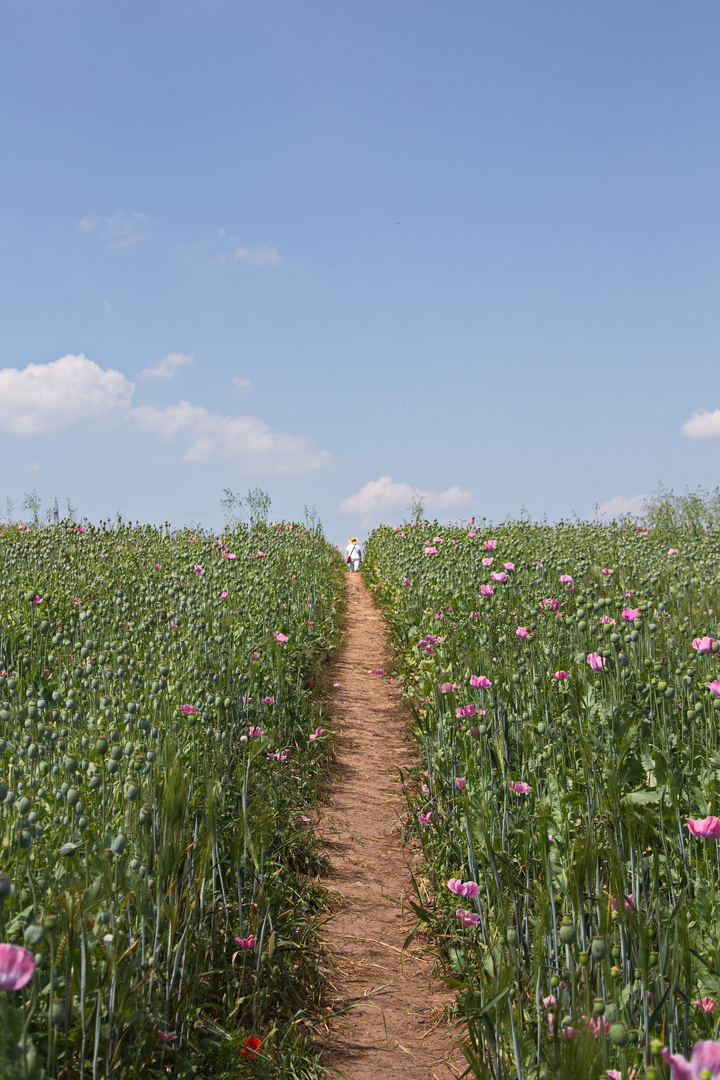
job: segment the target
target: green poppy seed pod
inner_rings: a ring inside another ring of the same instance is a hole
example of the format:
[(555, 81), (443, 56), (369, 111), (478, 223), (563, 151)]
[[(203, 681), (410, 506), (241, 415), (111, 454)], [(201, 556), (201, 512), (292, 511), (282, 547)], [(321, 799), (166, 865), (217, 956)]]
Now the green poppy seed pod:
[(132, 783), (127, 786), (125, 793), (127, 800), (133, 801), (137, 799), (140, 793), (140, 789), (138, 785)]
[(609, 1023), (613, 1023), (619, 1020), (619, 1012), (617, 1006), (613, 1001), (606, 1004), (605, 1013), (605, 1020)]
[(556, 989), (559, 985), (560, 981), (558, 975), (553, 975), (550, 981), (552, 989)]
[(111, 846), (113, 853), (120, 855), (124, 850), (127, 842), (125, 835), (121, 833), (117, 835), (113, 841)]
[(66, 801), (69, 806), (73, 806), (78, 802), (80, 794), (78, 788), (74, 787), (70, 787), (66, 794)]
[(591, 953), (594, 960), (603, 960), (607, 954), (607, 945), (605, 939), (601, 937), (597, 937), (593, 939), (591, 946)]
[(589, 962), (589, 954), (585, 951), (581, 951), (579, 955), (579, 961), (581, 965), (586, 966)]
[(616, 1022), (611, 1025), (609, 1031), (609, 1037), (612, 1044), (619, 1047), (625, 1046), (628, 1042), (629, 1037), (627, 1029), (624, 1023), (620, 1022)]
[(507, 936), (507, 943), (512, 946), (517, 946), (519, 938), (517, 930), (513, 925), (507, 929), (506, 938)]
[(646, 1069), (645, 1074), (645, 1080), (660, 1080), (660, 1074), (657, 1068), (651, 1065)]
[(65, 1001), (54, 1001), (50, 1010), (50, 1017), (52, 1025), (56, 1027), (60, 1027), (64, 1024), (66, 1016)]
[(58, 916), (51, 914), (46, 916), (43, 922), (45, 929), (50, 931), (54, 929), (58, 922)]
[(593, 1017), (597, 1017), (602, 1016), (605, 1012), (605, 1008), (606, 1008), (604, 1000), (601, 998), (595, 998), (593, 1005)]
[(45, 928), (43, 924), (39, 923), (30, 923), (26, 928), (24, 934), (25, 944), (30, 948), (38, 946), (43, 940), (45, 936)]
[(665, 1044), (662, 1040), (655, 1038), (650, 1041), (650, 1050), (652, 1055), (656, 1056), (660, 1055), (663, 1049)]
[(561, 942), (566, 945), (570, 945), (574, 944), (577, 938), (577, 930), (572, 920), (569, 916), (565, 916), (562, 920), (559, 932), (559, 937)]
[(614, 980), (619, 980), (622, 976), (622, 970), (617, 966), (612, 966), (610, 972), (611, 978)]

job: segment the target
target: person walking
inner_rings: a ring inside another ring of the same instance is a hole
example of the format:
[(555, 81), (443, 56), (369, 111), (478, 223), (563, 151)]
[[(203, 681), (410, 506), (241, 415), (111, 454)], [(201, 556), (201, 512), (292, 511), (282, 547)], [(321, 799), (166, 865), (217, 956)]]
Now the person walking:
[(361, 556), (361, 551), (359, 545), (359, 541), (357, 537), (351, 536), (346, 549), (346, 561), (351, 572), (358, 572)]

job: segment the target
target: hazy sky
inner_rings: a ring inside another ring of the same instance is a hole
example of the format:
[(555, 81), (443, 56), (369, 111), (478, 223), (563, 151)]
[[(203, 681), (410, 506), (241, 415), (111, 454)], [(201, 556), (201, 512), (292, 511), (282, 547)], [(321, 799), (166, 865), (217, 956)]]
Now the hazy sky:
[(720, 6), (717, 1), (369, 0), (193, 0), (5, 0), (0, 6), (2, 329), (0, 337), (0, 509), (34, 489), (47, 505), (69, 499), (82, 515), (221, 525), (220, 492), (260, 486), (270, 492), (274, 517), (297, 517), (314, 505), (334, 540), (402, 516), (414, 487), (440, 517), (592, 515), (598, 503), (628, 509), (660, 482), (676, 487), (720, 484), (720, 397), (716, 376), (720, 333)]

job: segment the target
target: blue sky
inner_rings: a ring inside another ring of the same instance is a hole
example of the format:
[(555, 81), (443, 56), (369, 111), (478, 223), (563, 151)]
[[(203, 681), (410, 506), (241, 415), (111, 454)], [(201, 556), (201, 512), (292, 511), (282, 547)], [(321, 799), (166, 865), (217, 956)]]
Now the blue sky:
[(34, 489), (46, 504), (69, 499), (82, 515), (221, 525), (220, 492), (260, 486), (271, 494), (273, 517), (297, 517), (314, 505), (333, 540), (401, 517), (414, 487), (441, 518), (515, 515), (525, 508), (535, 517), (591, 516), (599, 503), (629, 509), (661, 482), (676, 489), (720, 484), (720, 399), (716, 376), (720, 328), (720, 145), (718, 134), (720, 7), (714, 2), (367, 0), (117, 2), (6, 0), (0, 12), (0, 89), (2, 93), (0, 410), (1, 506)]

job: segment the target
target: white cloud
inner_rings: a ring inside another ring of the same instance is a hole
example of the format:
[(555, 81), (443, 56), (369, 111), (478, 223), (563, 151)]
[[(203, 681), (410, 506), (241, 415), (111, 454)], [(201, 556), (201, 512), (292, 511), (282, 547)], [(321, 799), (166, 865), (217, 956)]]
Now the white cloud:
[(103, 369), (82, 354), (74, 355), (69, 354), (49, 364), (29, 364), (24, 369), (10, 368), (0, 369), (0, 429), (18, 435), (34, 435), (63, 432), (80, 423), (94, 421), (129, 408), (134, 388), (119, 371)]
[(246, 263), (258, 265), (274, 265), (280, 262), (280, 256), (278, 251), (273, 247), (260, 245), (252, 247), (242, 247), (234, 249), (233, 256), (235, 259)]
[(703, 439), (720, 437), (720, 408), (711, 412), (701, 409), (694, 412), (682, 427), (682, 435), (691, 439)]
[(616, 518), (627, 514), (634, 515), (639, 515), (649, 498), (647, 494), (640, 494), (630, 497), (619, 495), (612, 498), (604, 502), (597, 507), (595, 514), (596, 517), (601, 517)]
[(341, 501), (338, 507), (339, 511), (346, 514), (362, 517), (378, 516), (387, 513), (406, 509), (413, 498), (422, 498), (426, 510), (435, 511), (463, 507), (474, 500), (471, 492), (462, 490), (456, 485), (442, 492), (427, 490), (420, 491), (405, 483), (396, 483), (387, 475), (364, 485), (358, 493)]
[(193, 358), (192, 354), (179, 353), (168, 353), (154, 366), (141, 371), (139, 377), (142, 379), (169, 379), (174, 378), (180, 368), (193, 363)]
[(119, 212), (111, 216), (89, 215), (83, 216), (78, 223), (78, 228), (85, 233), (94, 232), (112, 248), (124, 248), (132, 246), (144, 238), (144, 224), (147, 219), (147, 214)]
[(253, 388), (251, 382), (247, 378), (234, 377), (232, 380), (232, 385), (234, 390), (239, 393), (251, 392)]
[(190, 443), (182, 459), (187, 462), (206, 462), (212, 460), (221, 460), (232, 464), (238, 472), (286, 475), (299, 475), (319, 469), (330, 463), (331, 455), (326, 451), (318, 450), (312, 440), (301, 436), (277, 433), (261, 420), (252, 416), (229, 417), (186, 402), (182, 402), (168, 407), (143, 406), (132, 410), (132, 418), (141, 430), (152, 432), (168, 441), (179, 435), (186, 435)]

